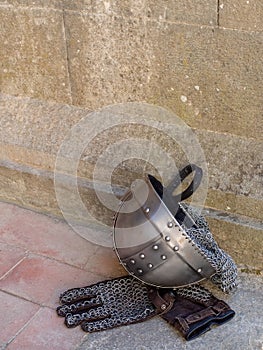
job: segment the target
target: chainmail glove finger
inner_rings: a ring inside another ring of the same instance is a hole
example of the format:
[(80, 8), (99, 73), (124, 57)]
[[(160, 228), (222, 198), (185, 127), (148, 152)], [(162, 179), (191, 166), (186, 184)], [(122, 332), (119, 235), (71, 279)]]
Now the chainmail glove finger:
[[(218, 299), (207, 290), (199, 285), (194, 285), (192, 286), (184, 287), (173, 291), (159, 290), (158, 294), (165, 298), (167, 294), (171, 295), (172, 294), (174, 298), (173, 306), (161, 314), (161, 317), (181, 332), (186, 340), (191, 340), (210, 330), (212, 326), (218, 326), (230, 320), (234, 317), (235, 313), (224, 301)], [(149, 296), (150, 300), (155, 304), (158, 299), (157, 290), (151, 289)]]
[(65, 323), (67, 327), (75, 327), (80, 325), (84, 331), (93, 332), (112, 328), (118, 326), (141, 322), (156, 315), (158, 311), (150, 301), (148, 297), (148, 287), (133, 277), (129, 276), (103, 281), (87, 287), (71, 289), (63, 293), (60, 297), (60, 302), (63, 304), (57, 308), (57, 314), (65, 318)]

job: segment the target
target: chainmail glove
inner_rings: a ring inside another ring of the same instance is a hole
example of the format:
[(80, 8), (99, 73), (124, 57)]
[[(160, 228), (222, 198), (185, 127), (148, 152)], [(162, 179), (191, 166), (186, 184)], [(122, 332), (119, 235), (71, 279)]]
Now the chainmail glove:
[[(150, 301), (148, 295), (149, 288), (133, 277), (128, 276), (100, 282), (86, 287), (71, 289), (61, 294), (60, 301), (62, 305), (57, 308), (58, 315), (65, 317), (65, 323), (67, 327), (75, 327), (80, 325), (83, 330), (87, 332), (92, 332), (104, 330), (124, 325), (141, 322), (152, 317), (161, 312), (161, 309), (155, 307)], [(165, 302), (168, 308), (169, 302)]]
[(234, 317), (235, 313), (224, 301), (218, 299), (207, 290), (199, 285), (194, 285), (192, 286), (185, 287), (170, 291), (151, 289), (149, 292), (149, 299), (154, 303), (152, 304), (160, 303), (159, 297), (167, 298), (166, 294), (172, 295), (174, 299), (173, 306), (165, 312), (161, 314), (161, 317), (181, 332), (186, 340), (191, 340), (210, 330), (212, 326), (218, 326), (230, 320)]
[(57, 308), (57, 314), (65, 318), (65, 325), (70, 328), (80, 325), (83, 330), (87, 332), (94, 332), (114, 328), (119, 326), (142, 322), (155, 316), (159, 315), (180, 331), (187, 340), (194, 339), (210, 329), (211, 325), (220, 325), (230, 320), (235, 314), (226, 303), (216, 298), (206, 289), (198, 285), (185, 287), (174, 290), (170, 289), (160, 289), (153, 287), (147, 286), (131, 276), (127, 276), (104, 281), (85, 287), (71, 289), (61, 294), (60, 299), (62, 305)]

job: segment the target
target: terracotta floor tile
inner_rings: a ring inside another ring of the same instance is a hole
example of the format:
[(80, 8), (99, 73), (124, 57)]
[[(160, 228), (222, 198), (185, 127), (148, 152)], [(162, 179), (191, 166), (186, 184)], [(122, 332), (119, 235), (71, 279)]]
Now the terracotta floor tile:
[(25, 256), (25, 250), (3, 243), (0, 242), (0, 278)]
[(77, 349), (78, 346), (85, 334), (79, 327), (74, 329), (69, 329), (63, 324), (63, 319), (57, 316), (55, 311), (47, 308), (42, 308), (39, 313), (35, 316), (27, 326), (8, 346), (8, 350), (23, 350), (21, 349), (30, 350), (72, 350)]
[(29, 256), (18, 265), (0, 281), (0, 287), (1, 289), (22, 297), (34, 302), (47, 305), (53, 307), (57, 305), (58, 300), (60, 293), (67, 289), (75, 287), (84, 286), (101, 280), (101, 278), (88, 272), (44, 257), (36, 256)]
[(76, 233), (65, 223), (47, 216), (36, 213), (26, 209), (18, 208), (8, 204), (4, 204), (9, 208), (4, 216), (9, 216), (9, 221), (5, 220), (5, 224), (0, 229), (0, 240), (9, 244), (19, 246), (29, 250), (73, 265), (79, 267), (83, 267), (87, 263), (89, 256), (93, 254), (95, 246), (91, 243), (81, 237)]
[(19, 330), (30, 320), (39, 309), (39, 306), (30, 302), (0, 291), (0, 346), (7, 342), (14, 337)]
[(96, 252), (88, 261), (88, 262), (85, 267), (88, 271), (91, 271), (98, 274), (103, 275), (107, 278), (112, 277), (117, 277), (121, 276), (126, 275), (128, 274), (120, 264), (118, 259), (115, 253), (111, 248), (99, 247)]

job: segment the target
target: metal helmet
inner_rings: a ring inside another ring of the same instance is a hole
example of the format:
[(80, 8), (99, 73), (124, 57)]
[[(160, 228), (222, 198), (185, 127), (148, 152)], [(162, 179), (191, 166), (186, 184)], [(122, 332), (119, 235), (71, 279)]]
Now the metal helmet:
[[(160, 182), (152, 176), (147, 174), (145, 180), (136, 182), (123, 198), (119, 209), (115, 216), (113, 237), (115, 251), (121, 263), (129, 273), (143, 282), (154, 286), (174, 288), (185, 286), (210, 277), (215, 274), (215, 270), (211, 265), (202, 251), (190, 238), (185, 227), (194, 226), (195, 222), (179, 201), (189, 197), (199, 185), (202, 177), (202, 170), (194, 164), (184, 167), (168, 187), (164, 188)], [(194, 179), (187, 189), (177, 196), (172, 196), (172, 192), (192, 171), (195, 171)]]

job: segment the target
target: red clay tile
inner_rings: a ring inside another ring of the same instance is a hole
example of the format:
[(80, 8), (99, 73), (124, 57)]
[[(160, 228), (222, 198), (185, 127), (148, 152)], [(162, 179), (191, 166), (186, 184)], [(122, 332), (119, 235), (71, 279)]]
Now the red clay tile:
[(19, 350), (23, 349), (30, 350), (72, 350), (76, 349), (85, 335), (85, 334), (79, 327), (71, 329), (69, 329), (63, 324), (63, 319), (57, 316), (55, 311), (48, 308), (42, 308), (25, 328), (8, 346), (8, 350)]
[(0, 278), (6, 273), (17, 263), (25, 256), (25, 250), (3, 243), (0, 242)]
[(102, 278), (83, 270), (40, 256), (29, 256), (18, 265), (0, 281), (0, 288), (6, 291), (25, 298), (36, 303), (43, 304), (53, 307), (57, 305), (58, 300), (60, 293), (67, 289), (75, 287), (85, 286), (98, 281), (102, 279)]
[(91, 256), (87, 263), (85, 267), (85, 269), (91, 272), (93, 272), (97, 274), (102, 275), (108, 278), (111, 277), (118, 277), (120, 276), (127, 275), (127, 273), (122, 266), (121, 266), (117, 257), (113, 250), (111, 248), (99, 247), (93, 256)]
[(50, 217), (36, 213), (26, 209), (18, 208), (14, 206), (10, 209), (10, 205), (2, 203), (2, 207), (8, 206), (9, 209), (4, 216), (9, 216), (9, 221), (5, 221), (5, 225), (0, 228), (0, 240), (7, 243), (22, 247), (29, 250), (73, 265), (79, 267), (83, 267), (87, 263), (89, 256), (94, 253), (95, 246), (77, 234), (65, 223)]
[(1, 308), (0, 317), (0, 348), (5, 343), (12, 339), (17, 333), (35, 314), (39, 310), (39, 306), (30, 302), (0, 291)]

